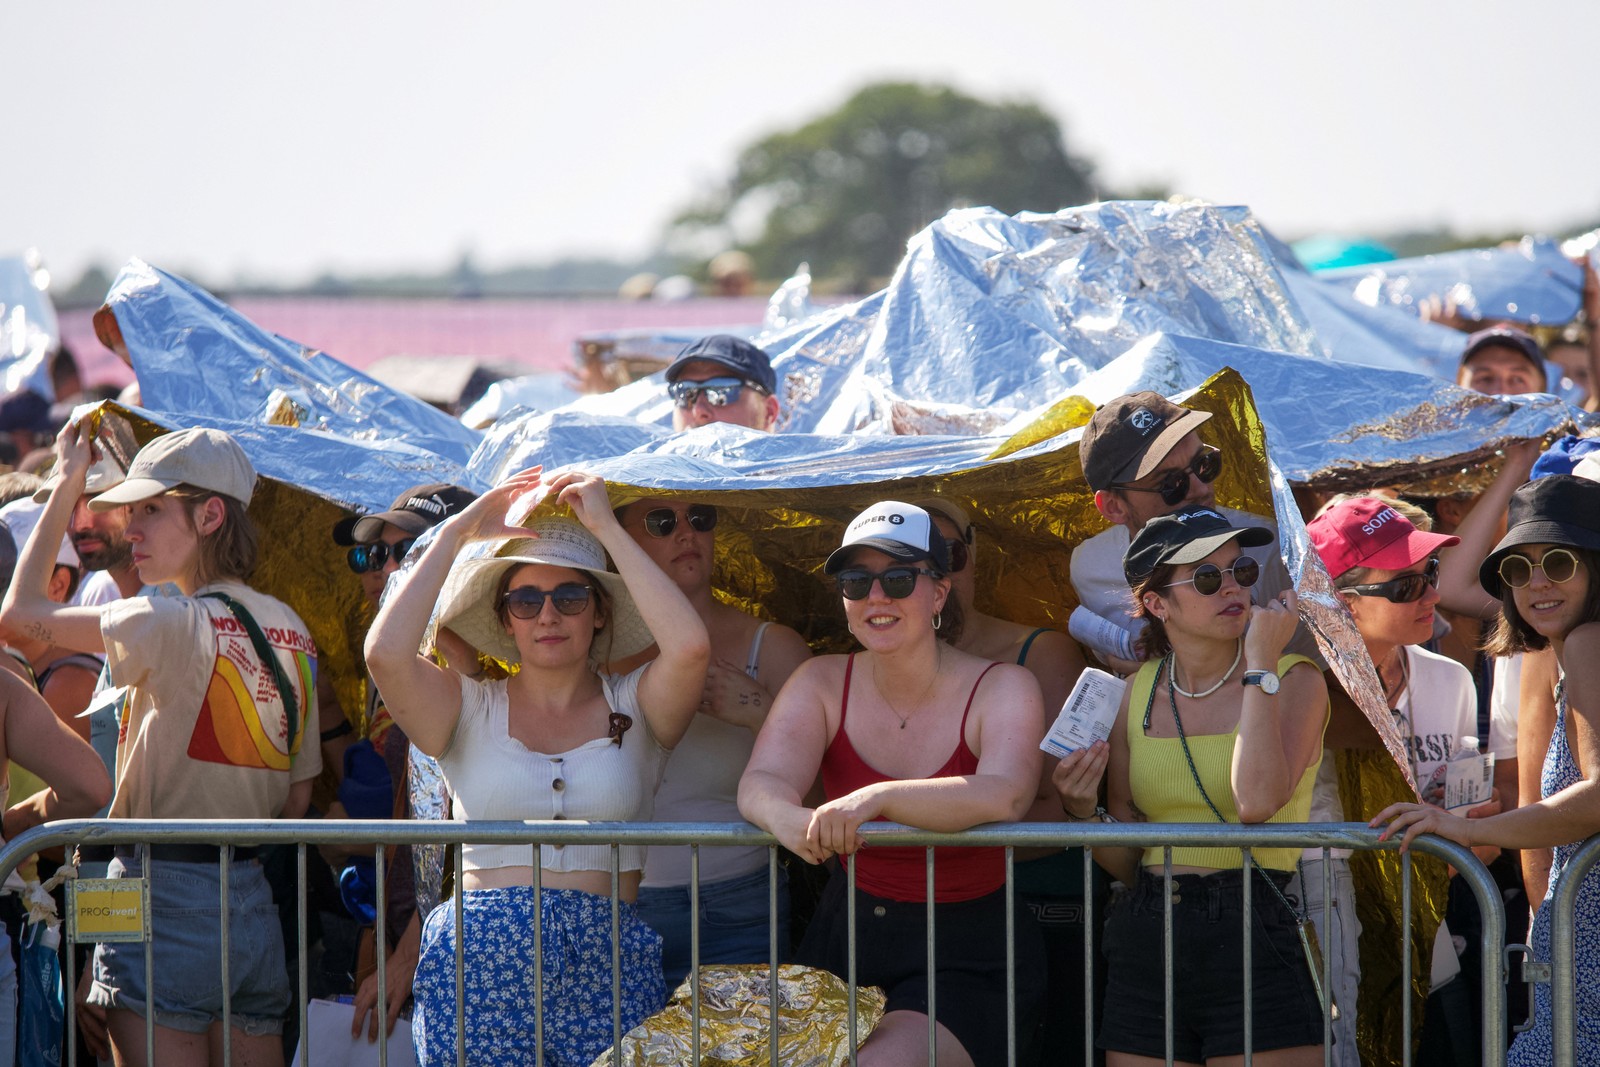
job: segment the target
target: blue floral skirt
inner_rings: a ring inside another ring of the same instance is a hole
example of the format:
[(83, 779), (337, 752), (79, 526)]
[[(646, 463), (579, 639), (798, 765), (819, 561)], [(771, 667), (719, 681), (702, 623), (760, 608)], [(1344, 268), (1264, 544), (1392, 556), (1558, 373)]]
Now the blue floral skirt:
[[(468, 1064), (535, 1064), (536, 1052), (536, 997), (543, 1001), (544, 1062), (552, 1067), (585, 1067), (613, 1043), (611, 902), (608, 897), (576, 890), (544, 889), (541, 896), (542, 982), (536, 968), (532, 887), (474, 890), (464, 894), (464, 1013)], [(420, 1066), (456, 1064), (455, 901), (445, 901), (430, 913), (423, 928), (421, 953), (414, 983), (413, 1036)], [(624, 1033), (664, 1006), (667, 994), (661, 968), (661, 937), (638, 918), (632, 904), (620, 904), (621, 1026)]]

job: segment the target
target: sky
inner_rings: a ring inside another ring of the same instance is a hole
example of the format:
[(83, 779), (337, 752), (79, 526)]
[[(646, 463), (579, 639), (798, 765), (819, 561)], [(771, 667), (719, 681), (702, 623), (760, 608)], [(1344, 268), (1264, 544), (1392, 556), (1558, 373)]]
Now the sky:
[(325, 272), (441, 271), (468, 251), (485, 268), (580, 255), (636, 257), (651, 251), (670, 216), (727, 175), (741, 146), (829, 111), (864, 84), (889, 79), (945, 83), (986, 99), (1032, 99), (1061, 120), (1070, 152), (1093, 160), (1107, 190), (1157, 183), (1213, 202), (1244, 203), (1283, 238), (1448, 226), (1462, 232), (1552, 232), (1600, 215), (1600, 138), (1594, 135), (1594, 42), (1600, 35), (1600, 5), (1578, 0), (1518, 4), (1250, 3), (901, 2), (587, 3), (366, 0), (154, 0), (130, 5), (59, 0), (3, 5), (6, 165), (0, 177), (0, 256), (35, 246), (62, 285), (96, 262), (114, 267), (135, 255), (168, 270), (227, 281), (304, 282)]

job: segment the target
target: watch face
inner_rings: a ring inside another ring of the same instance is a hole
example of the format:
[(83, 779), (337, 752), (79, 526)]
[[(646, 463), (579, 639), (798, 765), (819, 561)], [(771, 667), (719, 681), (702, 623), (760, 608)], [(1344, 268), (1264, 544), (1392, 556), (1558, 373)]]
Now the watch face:
[(1261, 690), (1268, 695), (1274, 695), (1279, 691), (1280, 681), (1277, 675), (1268, 671), (1256, 671), (1245, 675), (1244, 684), (1260, 686)]

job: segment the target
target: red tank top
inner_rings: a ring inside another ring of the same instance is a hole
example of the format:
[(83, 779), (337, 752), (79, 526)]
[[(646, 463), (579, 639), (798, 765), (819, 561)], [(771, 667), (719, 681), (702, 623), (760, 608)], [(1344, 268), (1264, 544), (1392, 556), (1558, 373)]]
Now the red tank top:
[[(1004, 885), (1004, 853), (1000, 847), (940, 847), (935, 849), (935, 902), (943, 903), (975, 899), (994, 891)], [(900, 901), (921, 902), (926, 898), (925, 848), (870, 846), (856, 853), (857, 886), (874, 895)], [(895, 779), (878, 771), (861, 758), (847, 735), (846, 720), (855, 653), (847, 661), (839, 726), (824, 755), (821, 768), (825, 794), (829, 799), (841, 797), (867, 785)], [(957, 747), (944, 764), (929, 777), (950, 777), (975, 773), (979, 761), (965, 741), (965, 727), (979, 683), (996, 664), (991, 662), (975, 682), (962, 717)]]

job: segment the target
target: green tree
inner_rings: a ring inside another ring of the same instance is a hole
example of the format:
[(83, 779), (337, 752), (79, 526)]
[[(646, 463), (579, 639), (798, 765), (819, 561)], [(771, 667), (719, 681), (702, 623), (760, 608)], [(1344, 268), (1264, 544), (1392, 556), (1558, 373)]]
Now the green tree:
[(954, 207), (987, 205), (1008, 213), (1024, 210), (1050, 211), (1093, 199), (1092, 164), (1068, 154), (1059, 123), (1037, 105), (1025, 101), (993, 103), (973, 98), (946, 86), (886, 82), (861, 89), (841, 107), (794, 130), (775, 133), (742, 150), (730, 181), (673, 219), (668, 246), (681, 255), (705, 254), (735, 245), (752, 254), (761, 277), (783, 277), (802, 261), (809, 261), (816, 275), (862, 282), (887, 276), (902, 256), (907, 238)]

